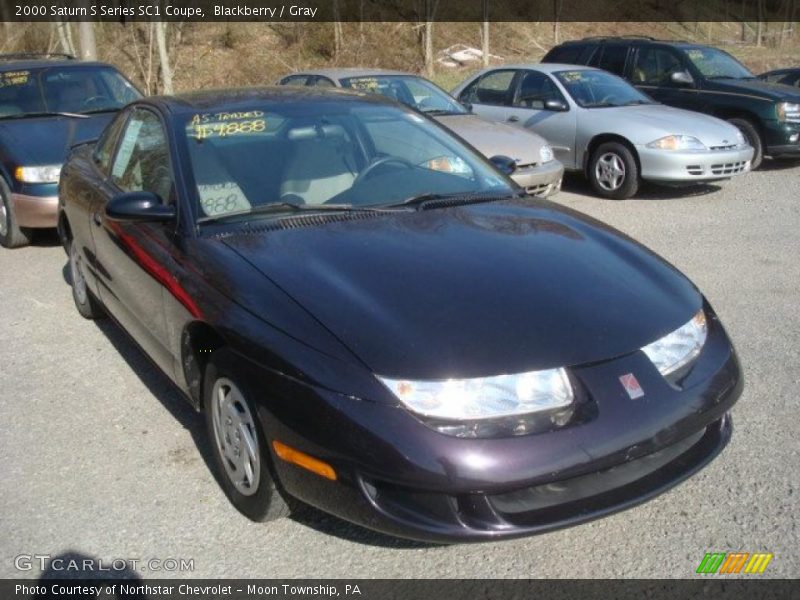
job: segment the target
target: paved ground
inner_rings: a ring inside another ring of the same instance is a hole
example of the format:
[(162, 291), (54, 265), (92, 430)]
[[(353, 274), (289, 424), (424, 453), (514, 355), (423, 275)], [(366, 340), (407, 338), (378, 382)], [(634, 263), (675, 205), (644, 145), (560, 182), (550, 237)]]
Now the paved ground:
[(572, 181), (556, 200), (609, 222), (641, 240), (686, 272), (709, 297), (736, 343), (746, 374), (746, 391), (734, 411), (736, 429), (732, 443), (720, 458), (693, 479), (644, 506), (589, 524), (546, 535), (502, 543), (445, 547), (418, 545), (376, 535), (318, 513), (263, 526), (250, 523), (229, 506), (202, 457), (204, 445), (201, 422), (125, 337), (109, 322), (92, 323), (77, 317), (63, 273), (67, 258), (52, 238), (41, 239), (34, 248), (0, 252), (0, 432), (0, 576), (40, 576), (39, 568), (19, 574), (13, 558), (23, 553), (100, 558), (194, 558), (194, 577), (690, 577), (706, 551), (772, 551), (775, 555), (768, 576), (800, 577), (798, 514), (800, 447), (797, 394), (800, 383), (800, 165), (777, 163), (739, 180), (684, 192), (646, 188), (638, 200), (615, 202), (589, 198), (581, 181)]

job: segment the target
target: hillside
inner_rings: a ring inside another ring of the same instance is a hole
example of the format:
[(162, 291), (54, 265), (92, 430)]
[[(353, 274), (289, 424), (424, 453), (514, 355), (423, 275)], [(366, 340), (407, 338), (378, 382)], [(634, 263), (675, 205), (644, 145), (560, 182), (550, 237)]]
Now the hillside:
[[(421, 29), (413, 23), (341, 23), (341, 48), (335, 53), (334, 23), (267, 24), (263, 23), (184, 23), (168, 25), (167, 33), (175, 90), (270, 84), (282, 75), (302, 68), (332, 66), (373, 66), (420, 72), (424, 65), (420, 41)], [(558, 24), (557, 39), (564, 40), (594, 35), (648, 35), (665, 39), (686, 39), (720, 46), (734, 54), (755, 72), (798, 63), (800, 44), (797, 22), (790, 27), (780, 23), (764, 24), (762, 47), (755, 45), (756, 25), (729, 22), (703, 23), (636, 22), (626, 23), (603, 22), (589, 23), (574, 22)], [(115, 64), (143, 89), (151, 93), (161, 91), (158, 62), (152, 27), (147, 23), (96, 23), (98, 58)], [(490, 52), (499, 57), (495, 62), (537, 61), (554, 43), (556, 33), (554, 23), (500, 23), (490, 26)], [(59, 36), (54, 23), (31, 24), (5, 23), (5, 33), (0, 51), (60, 51)], [(435, 53), (458, 43), (480, 48), (480, 23), (435, 23), (433, 40)], [(448, 90), (481, 64), (473, 63), (462, 68), (449, 68), (437, 64), (434, 79)], [(69, 29), (68, 34), (77, 40), (76, 33)]]

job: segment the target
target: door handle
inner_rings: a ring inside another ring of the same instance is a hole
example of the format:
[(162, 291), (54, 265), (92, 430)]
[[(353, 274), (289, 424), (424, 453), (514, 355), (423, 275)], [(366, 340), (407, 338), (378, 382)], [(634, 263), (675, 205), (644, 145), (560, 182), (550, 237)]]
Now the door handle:
[(509, 122), (517, 122), (520, 120), (518, 116), (511, 116), (507, 118), (508, 123)]
[(98, 212), (93, 212), (92, 215), (92, 219), (93, 223), (97, 226), (100, 226), (102, 223), (102, 217), (100, 213)]

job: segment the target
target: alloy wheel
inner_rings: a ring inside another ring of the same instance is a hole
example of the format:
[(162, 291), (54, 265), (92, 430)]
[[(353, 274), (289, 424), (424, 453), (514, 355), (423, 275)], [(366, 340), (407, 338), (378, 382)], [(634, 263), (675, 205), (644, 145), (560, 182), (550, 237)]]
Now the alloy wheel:
[(4, 201), (0, 199), (0, 235), (5, 236), (8, 232), (8, 212)]
[(258, 489), (260, 477), (260, 451), (254, 418), (240, 390), (229, 378), (218, 378), (214, 384), (211, 397), (212, 404), (211, 408), (215, 441), (227, 475), (230, 481), (241, 494), (248, 496), (255, 494)]
[(595, 167), (595, 176), (598, 183), (602, 188), (608, 191), (613, 191), (618, 189), (623, 185), (626, 175), (626, 170), (625, 165), (621, 157), (615, 153), (611, 152), (607, 152), (600, 157)]
[(70, 273), (72, 281), (72, 285), (78, 304), (85, 304), (87, 300), (87, 288), (82, 266), (82, 260), (76, 243), (73, 241), (70, 245), (70, 253), (69, 257), (70, 267)]

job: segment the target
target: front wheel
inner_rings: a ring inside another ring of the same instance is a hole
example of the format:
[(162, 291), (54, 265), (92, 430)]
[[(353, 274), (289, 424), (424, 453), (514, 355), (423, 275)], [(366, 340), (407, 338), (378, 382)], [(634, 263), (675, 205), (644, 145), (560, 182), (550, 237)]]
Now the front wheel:
[(639, 170), (633, 153), (623, 144), (618, 142), (606, 142), (597, 147), (591, 157), (588, 169), (588, 177), (591, 185), (595, 192), (604, 197), (614, 199), (626, 199), (631, 197), (637, 192), (639, 185)]
[(14, 248), (29, 245), (32, 235), (31, 229), (19, 227), (12, 209), (10, 199), (11, 192), (5, 182), (0, 177), (0, 245), (6, 248)]
[(763, 160), (764, 150), (763, 142), (755, 125), (749, 120), (742, 118), (733, 118), (728, 120), (729, 123), (735, 126), (741, 131), (749, 145), (754, 148), (754, 154), (751, 163), (751, 169), (754, 170), (760, 166)]
[(277, 488), (271, 469), (271, 460), (266, 439), (259, 423), (254, 403), (248, 398), (247, 388), (236, 377), (232, 356), (228, 350), (220, 349), (211, 356), (204, 376), (204, 405), (207, 429), (221, 486), (231, 502), (240, 512), (253, 521), (271, 521), (287, 516), (291, 510)]

